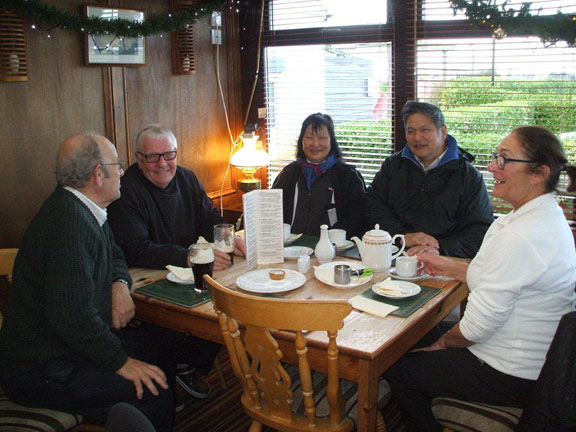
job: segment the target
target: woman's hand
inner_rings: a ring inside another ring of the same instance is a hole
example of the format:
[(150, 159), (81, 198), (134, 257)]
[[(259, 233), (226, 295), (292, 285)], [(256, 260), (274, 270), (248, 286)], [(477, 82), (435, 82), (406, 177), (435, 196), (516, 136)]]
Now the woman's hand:
[(462, 282), (466, 282), (466, 275), (468, 267), (468, 263), (457, 261), (431, 253), (426, 252), (417, 256), (420, 262), (424, 263), (424, 271), (433, 276), (448, 276), (453, 278)]

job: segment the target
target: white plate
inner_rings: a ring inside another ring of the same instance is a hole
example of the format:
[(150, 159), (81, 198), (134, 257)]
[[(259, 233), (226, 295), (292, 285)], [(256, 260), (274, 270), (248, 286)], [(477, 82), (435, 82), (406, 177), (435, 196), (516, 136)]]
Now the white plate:
[(285, 247), (283, 251), (284, 254), (284, 258), (287, 259), (293, 260), (297, 259), (301, 256), (309, 256), (314, 252), (312, 248), (301, 246), (291, 246), (289, 247)]
[(405, 277), (397, 275), (395, 267), (391, 267), (389, 270), (389, 275), (396, 279), (407, 281), (416, 281), (421, 279), (425, 276), (424, 274), (418, 275), (411, 277)]
[(355, 245), (355, 243), (349, 240), (346, 240), (346, 242), (344, 245), (340, 246), (336, 246), (338, 251), (342, 251), (347, 250), (351, 248)]
[(194, 280), (190, 281), (186, 280), (183, 280), (177, 277), (171, 272), (169, 272), (167, 276), (167, 279), (172, 282), (174, 282), (180, 284), (187, 285), (194, 284)]
[(385, 294), (379, 292), (376, 287), (377, 287), (378, 283), (372, 286), (372, 291), (377, 294), (381, 296), (393, 299), (399, 299), (411, 297), (420, 294), (421, 290), (420, 286), (410, 282), (401, 281), (397, 281), (398, 287), (406, 293), (401, 295), (396, 296)]
[(303, 285), (306, 281), (306, 277), (302, 274), (292, 270), (282, 269), (285, 273), (284, 279), (278, 280), (270, 279), (269, 272), (276, 269), (268, 268), (248, 272), (238, 277), (235, 282), (238, 287), (246, 291), (260, 293), (275, 293), (289, 291), (297, 288)]
[(284, 240), (284, 245), (288, 245), (291, 244), (297, 240), (302, 236), (302, 233), (298, 234), (291, 234), (288, 238)]
[(349, 265), (353, 269), (362, 269), (366, 267), (359, 262), (345, 261), (335, 261), (323, 264), (314, 268), (314, 274), (317, 279), (326, 284), (338, 288), (347, 288), (356, 287), (364, 284), (371, 280), (374, 274), (354, 280), (347, 284), (338, 284), (334, 282), (334, 266), (341, 264)]

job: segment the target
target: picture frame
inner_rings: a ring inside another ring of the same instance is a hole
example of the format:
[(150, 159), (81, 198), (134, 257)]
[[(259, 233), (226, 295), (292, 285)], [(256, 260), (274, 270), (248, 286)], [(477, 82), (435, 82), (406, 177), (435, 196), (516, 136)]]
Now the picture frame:
[[(140, 66), (145, 65), (145, 37), (120, 37), (111, 34), (107, 35), (106, 34), (100, 35), (86, 34), (85, 39), (86, 65)], [(86, 17), (96, 17), (104, 19), (126, 19), (132, 21), (144, 21), (144, 12), (139, 10), (113, 7), (87, 6), (84, 7)]]

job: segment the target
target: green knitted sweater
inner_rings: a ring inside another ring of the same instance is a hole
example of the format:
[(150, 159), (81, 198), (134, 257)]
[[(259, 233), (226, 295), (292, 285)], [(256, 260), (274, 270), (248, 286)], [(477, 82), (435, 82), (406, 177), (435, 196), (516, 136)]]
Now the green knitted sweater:
[(88, 359), (96, 366), (116, 371), (126, 362), (127, 358), (120, 341), (111, 330), (111, 284), (119, 276), (131, 281), (121, 249), (114, 243), (112, 233), (107, 222), (101, 227), (92, 213), (75, 195), (58, 186), (33, 219), (22, 240), (13, 271), (13, 279), (0, 332), (0, 375), (26, 371), (50, 359), (64, 355), (79, 355)]

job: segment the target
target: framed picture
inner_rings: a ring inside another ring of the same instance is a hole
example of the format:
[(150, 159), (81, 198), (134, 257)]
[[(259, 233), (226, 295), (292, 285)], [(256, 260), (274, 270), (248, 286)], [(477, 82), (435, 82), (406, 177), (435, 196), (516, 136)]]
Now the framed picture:
[[(86, 65), (93, 65), (145, 66), (145, 38), (141, 37), (121, 37), (110, 34), (95, 35), (91, 34), (86, 34)], [(109, 20), (116, 19), (123, 19), (142, 22), (144, 19), (144, 12), (142, 11), (109, 7), (85, 6), (85, 14), (89, 17), (96, 17)]]

